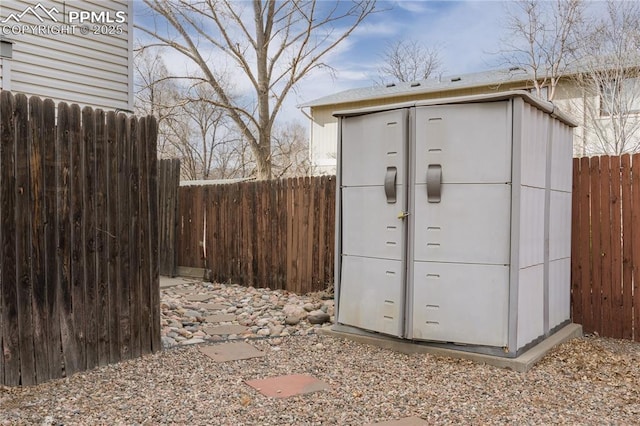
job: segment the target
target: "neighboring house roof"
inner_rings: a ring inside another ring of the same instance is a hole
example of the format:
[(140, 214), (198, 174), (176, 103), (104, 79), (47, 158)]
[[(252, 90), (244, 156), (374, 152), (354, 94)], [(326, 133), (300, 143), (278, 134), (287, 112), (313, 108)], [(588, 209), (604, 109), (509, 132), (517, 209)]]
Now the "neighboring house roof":
[(513, 68), (435, 78), (413, 82), (400, 82), (393, 85), (367, 87), (347, 90), (303, 103), (298, 107), (313, 107), (387, 98), (411, 95), (425, 94), (478, 87), (495, 86), (511, 82), (526, 82), (532, 80), (533, 76), (521, 68), (513, 67)]

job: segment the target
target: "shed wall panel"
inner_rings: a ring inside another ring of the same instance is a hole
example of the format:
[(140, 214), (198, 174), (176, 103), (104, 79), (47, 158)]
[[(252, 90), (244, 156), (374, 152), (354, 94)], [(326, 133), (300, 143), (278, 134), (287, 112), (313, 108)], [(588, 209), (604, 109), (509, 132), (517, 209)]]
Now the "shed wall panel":
[(521, 184), (532, 187), (545, 188), (545, 166), (547, 157), (548, 121), (547, 115), (538, 109), (526, 103), (523, 103), (523, 127), (520, 136), (522, 138), (521, 149)]
[(520, 208), (521, 215), (520, 226), (520, 260), (519, 267), (523, 268), (544, 263), (544, 216), (545, 190), (540, 188), (522, 187), (521, 191)]
[(518, 302), (517, 313), (517, 348), (521, 348), (535, 339), (544, 334), (544, 326), (542, 313), (544, 305), (543, 285), (544, 265), (537, 265), (520, 270), (519, 277)]
[(554, 260), (549, 262), (549, 326), (551, 330), (569, 319), (570, 319), (570, 290), (567, 284), (570, 280), (571, 258), (563, 258), (565, 259)]

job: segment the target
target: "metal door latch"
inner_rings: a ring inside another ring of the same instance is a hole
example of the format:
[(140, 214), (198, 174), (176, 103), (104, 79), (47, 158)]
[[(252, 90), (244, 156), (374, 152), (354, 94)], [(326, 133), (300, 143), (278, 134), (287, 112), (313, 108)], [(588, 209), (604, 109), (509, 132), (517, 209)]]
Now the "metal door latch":
[(407, 217), (408, 215), (409, 217), (409, 212), (401, 211), (403, 212), (398, 213), (397, 218), (399, 219), (403, 219)]

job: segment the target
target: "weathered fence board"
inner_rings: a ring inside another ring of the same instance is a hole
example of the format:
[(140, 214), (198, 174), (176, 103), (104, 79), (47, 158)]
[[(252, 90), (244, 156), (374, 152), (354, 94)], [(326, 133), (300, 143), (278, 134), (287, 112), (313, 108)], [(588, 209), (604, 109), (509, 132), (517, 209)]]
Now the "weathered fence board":
[(52, 100), (48, 99), (43, 102), (44, 114), (43, 166), (44, 170), (44, 198), (43, 213), (46, 223), (44, 237), (44, 255), (46, 259), (45, 268), (48, 324), (50, 328), (48, 338), (45, 343), (48, 356), (48, 364), (49, 374), (48, 378), (38, 375), (38, 381), (63, 376), (63, 368), (61, 348), (61, 331), (59, 318), (61, 314), (57, 269), (58, 265), (56, 230), (57, 192), (56, 179), (57, 173), (56, 142), (55, 106)]
[[(42, 101), (38, 98), (31, 98), (29, 102), (29, 122), (31, 137), (28, 149), (29, 154), (30, 198), (29, 210), (33, 212), (30, 231), (31, 235), (31, 259), (32, 263), (30, 280), (33, 284), (33, 312), (34, 346), (39, 347), (45, 347), (48, 335), (48, 319), (46, 303), (46, 287), (44, 242), (45, 218), (43, 208), (42, 210), (44, 196), (43, 187), (43, 165), (42, 161), (44, 129), (44, 116), (42, 110)], [(40, 372), (41, 377), (49, 377), (47, 351), (37, 351), (35, 355), (35, 369)]]
[(627, 238), (622, 237), (623, 250), (622, 261), (623, 266), (622, 275), (622, 319), (621, 323), (622, 327), (622, 339), (633, 339), (633, 313), (632, 296), (633, 272), (632, 245), (633, 230), (631, 199), (631, 159), (629, 154), (624, 154), (621, 159), (621, 171), (622, 197), (621, 201), (622, 215), (622, 230), (627, 233)]
[[(158, 220), (158, 171), (157, 148), (158, 124), (153, 116), (148, 116), (144, 122), (146, 130), (146, 136), (144, 145), (147, 174), (140, 188), (146, 188), (147, 198), (147, 212), (146, 221), (148, 228), (146, 257), (148, 268), (150, 272), (149, 283), (155, 284), (148, 287), (150, 294), (150, 302), (149, 307), (151, 324), (150, 325), (150, 351), (154, 352), (162, 350), (160, 322), (160, 300), (159, 277), (159, 246), (158, 235), (159, 231)], [(143, 349), (144, 353), (148, 349)]]
[(333, 283), (333, 250), (335, 206), (335, 177), (308, 177), (283, 180), (248, 182), (223, 185), (179, 187), (178, 228), (178, 261), (181, 266), (205, 268), (211, 270), (213, 280), (224, 282), (230, 281), (258, 287), (269, 287), (302, 293), (321, 290)]
[[(106, 160), (109, 155), (107, 139), (106, 117), (103, 110), (96, 110), (95, 115), (95, 188), (95, 251), (97, 259), (108, 259), (108, 246), (109, 242), (108, 223), (108, 197), (107, 193), (108, 175), (108, 164)], [(96, 263), (95, 281), (97, 286), (96, 306), (97, 360), (98, 365), (102, 366), (110, 363), (110, 355), (109, 344), (110, 340), (109, 331), (110, 302), (109, 289), (109, 278), (108, 265), (104, 260)]]
[(85, 289), (84, 298), (86, 353), (86, 368), (91, 369), (98, 365), (98, 339), (97, 320), (99, 311), (97, 306), (98, 284), (96, 277), (96, 208), (96, 159), (95, 155), (96, 143), (96, 134), (94, 112), (91, 108), (85, 106), (82, 110), (82, 135), (84, 151), (84, 170), (83, 197), (81, 201), (82, 209), (83, 255), (84, 266), (83, 271)]
[(582, 324), (586, 332), (595, 332), (602, 336), (640, 340), (640, 292), (637, 287), (640, 280), (640, 214), (640, 154), (630, 155), (626, 154), (619, 157), (608, 156), (574, 159), (572, 253), (572, 317), (575, 322)]
[(178, 190), (180, 178), (180, 161), (176, 159), (171, 160), (160, 160), (158, 170), (158, 179), (159, 183), (158, 194), (159, 199), (158, 203), (159, 211), (159, 240), (160, 248), (159, 252), (160, 258), (159, 262), (160, 274), (174, 277), (177, 270), (177, 255), (176, 251), (177, 245), (176, 236), (178, 224), (177, 220)]
[[(13, 123), (14, 99), (9, 93), (2, 92), (0, 109), (2, 128), (0, 146), (0, 205), (2, 248), (3, 265), (0, 278), (4, 282), (15, 282), (16, 274), (15, 231), (15, 170), (13, 166), (15, 145), (15, 127)], [(17, 289), (15, 285), (2, 286), (2, 331), (4, 363), (4, 383), (8, 385), (18, 385), (20, 380), (19, 333), (18, 316)]]
[(62, 103), (56, 108), (52, 101), (1, 92), (0, 100), (0, 384), (11, 385), (35, 384), (160, 349), (160, 309), (158, 271), (156, 121), (150, 117), (138, 119)]

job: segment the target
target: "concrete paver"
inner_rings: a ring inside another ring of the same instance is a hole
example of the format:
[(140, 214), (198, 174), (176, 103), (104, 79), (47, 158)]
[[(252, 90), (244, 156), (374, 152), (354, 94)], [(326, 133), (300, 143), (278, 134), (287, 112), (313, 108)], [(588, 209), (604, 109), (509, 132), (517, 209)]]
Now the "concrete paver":
[(161, 289), (169, 288), (184, 284), (187, 284), (195, 282), (193, 279), (181, 277), (177, 277), (159, 276), (159, 284)]
[(200, 352), (211, 358), (217, 362), (224, 362), (236, 360), (241, 360), (265, 356), (265, 353), (257, 349), (253, 346), (245, 342), (234, 342), (230, 343), (226, 343), (199, 347)]
[(236, 315), (232, 314), (214, 314), (216, 315), (211, 315), (206, 317), (205, 319), (207, 323), (216, 323), (233, 321), (236, 317)]
[(214, 311), (217, 310), (222, 310), (229, 307), (230, 306), (218, 303), (204, 303), (199, 305), (200, 307), (205, 309)]
[(219, 326), (206, 327), (202, 329), (206, 334), (213, 335), (224, 335), (237, 334), (245, 332), (249, 328), (244, 326), (238, 325), (221, 325)]
[(418, 426), (429, 425), (426, 421), (418, 417), (408, 417), (402, 419), (387, 421), (373, 424), (365, 425), (368, 426)]
[(312, 376), (306, 375), (287, 375), (263, 379), (249, 380), (244, 382), (264, 395), (269, 397), (282, 398), (315, 392), (323, 390), (329, 389), (329, 385), (322, 381)]
[(202, 302), (207, 301), (213, 298), (215, 296), (212, 294), (187, 294), (185, 297), (186, 300), (192, 302)]

